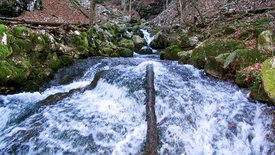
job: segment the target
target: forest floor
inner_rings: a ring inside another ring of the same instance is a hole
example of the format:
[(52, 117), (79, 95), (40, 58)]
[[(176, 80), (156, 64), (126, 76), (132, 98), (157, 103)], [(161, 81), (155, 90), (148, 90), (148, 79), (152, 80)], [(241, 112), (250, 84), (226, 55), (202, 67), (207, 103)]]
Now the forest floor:
[(88, 24), (89, 20), (85, 15), (89, 15), (89, 11), (82, 8), (83, 13), (82, 11), (81, 13), (80, 9), (74, 8), (68, 3), (68, 0), (59, 0), (55, 1), (51, 0), (43, 0), (43, 9), (41, 10), (36, 10), (32, 12), (28, 11), (23, 12), (19, 17), (16, 17), (21, 20), (34, 21), (49, 22), (64, 23), (83, 24)]

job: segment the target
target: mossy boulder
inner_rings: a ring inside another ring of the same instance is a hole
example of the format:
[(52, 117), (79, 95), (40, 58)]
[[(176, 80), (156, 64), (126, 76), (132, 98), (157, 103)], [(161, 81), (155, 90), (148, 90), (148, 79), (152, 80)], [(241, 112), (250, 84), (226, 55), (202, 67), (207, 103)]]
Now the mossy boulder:
[(187, 51), (182, 51), (178, 53), (179, 59), (179, 64), (187, 64), (189, 59), (190, 59), (191, 56), (193, 51), (191, 50)]
[(221, 54), (226, 53), (230, 53), (236, 50), (236, 49), (240, 49), (244, 48), (244, 44), (243, 46), (242, 42), (238, 42), (230, 41), (224, 42), (220, 40), (216, 40), (212, 41), (210, 40), (206, 40), (199, 46), (193, 50), (191, 57), (188, 61), (191, 64), (198, 68), (203, 69), (207, 60), (208, 57), (215, 57)]
[(133, 41), (129, 39), (122, 39), (122, 40), (118, 42), (118, 45), (121, 47), (127, 48), (131, 50), (134, 50), (135, 46)]
[(12, 29), (12, 34), (16, 37), (26, 39), (26, 38), (31, 36), (32, 34), (31, 30), (29, 28), (22, 26), (17, 26)]
[(164, 48), (168, 47), (169, 43), (168, 38), (167, 40), (168, 36), (161, 32), (160, 32), (156, 34), (154, 38), (150, 44), (150, 48), (151, 47), (154, 49), (166, 49)]
[(275, 57), (273, 57), (273, 58), (265, 60), (262, 67), (262, 71), (261, 73), (264, 89), (265, 91), (271, 99), (274, 104), (275, 104)]
[(265, 54), (271, 55), (275, 50), (275, 37), (272, 31), (273, 30), (266, 30), (268, 31), (264, 31), (258, 36), (257, 43), (258, 50), (259, 50)]
[(141, 48), (147, 44), (145, 40), (146, 39), (144, 39), (137, 35), (134, 35), (132, 39), (134, 43), (135, 48), (133, 49), (136, 51), (140, 50)]
[(143, 48), (137, 52), (140, 54), (153, 54), (153, 50), (149, 47), (145, 47)]
[(25, 72), (24, 68), (17, 66), (13, 61), (9, 60), (7, 61), (1, 61), (0, 64), (0, 84), (6, 86), (12, 86), (21, 85), (27, 78), (28, 77), (27, 72)]
[(179, 58), (178, 53), (183, 50), (179, 47), (180, 46), (174, 45), (167, 47), (164, 52), (164, 59), (169, 60), (179, 60)]
[(60, 60), (62, 66), (68, 66), (72, 64), (73, 62), (74, 64), (74, 60), (73, 57), (67, 55), (63, 55), (59, 57), (59, 61)]
[(5, 25), (1, 24), (0, 25), (0, 36), (1, 38), (4, 34), (5, 33), (9, 32), (8, 31), (8, 29)]
[(227, 72), (227, 69), (223, 68), (223, 64), (221, 62), (217, 61), (215, 57), (209, 57), (207, 60), (204, 68), (206, 73), (216, 78), (223, 79)]
[(133, 51), (130, 49), (124, 47), (120, 47), (116, 50), (116, 54), (117, 52), (119, 56), (124, 57), (133, 57)]
[(61, 66), (61, 62), (58, 57), (56, 53), (54, 53), (52, 57), (49, 61), (49, 67), (54, 71), (58, 70)]
[(191, 46), (188, 34), (184, 33), (180, 36), (180, 42), (179, 46), (182, 48), (187, 48)]
[(7, 48), (9, 47), (0, 43), (0, 60), (2, 60), (11, 55), (12, 53), (13, 52), (9, 50), (11, 49)]

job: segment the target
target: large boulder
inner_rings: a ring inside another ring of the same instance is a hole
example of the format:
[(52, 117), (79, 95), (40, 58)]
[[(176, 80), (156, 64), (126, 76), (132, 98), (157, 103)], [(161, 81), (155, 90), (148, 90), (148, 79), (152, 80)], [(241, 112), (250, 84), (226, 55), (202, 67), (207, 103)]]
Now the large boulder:
[(35, 9), (41, 9), (42, 7), (42, 0), (1, 0), (0, 3), (0, 15), (3, 16), (12, 17), (16, 17), (20, 15), (23, 11), (24, 10), (33, 11)]
[(118, 42), (118, 45), (121, 47), (127, 48), (133, 50), (134, 50), (135, 46), (133, 41), (129, 39), (122, 39), (122, 40)]
[(154, 49), (166, 49), (164, 48), (168, 47), (169, 43), (168, 38), (167, 40), (168, 36), (161, 32), (158, 32), (154, 37), (154, 38), (150, 44), (150, 48), (151, 47)]
[(275, 105), (275, 57), (274, 57), (270, 59), (265, 60), (262, 67), (262, 72), (261, 72), (263, 84), (265, 92), (266, 92), (271, 99), (271, 100)]
[(152, 48), (151, 48), (147, 46), (145, 47), (144, 47), (140, 50), (137, 52), (140, 54), (153, 54), (153, 52)]
[(116, 53), (120, 54), (119, 55), (119, 56), (124, 57), (133, 57), (133, 51), (127, 48), (121, 47), (117, 49)]
[(272, 31), (273, 30), (266, 30), (268, 31), (263, 31), (258, 37), (257, 41), (257, 45), (258, 49), (264, 53), (271, 55), (275, 50), (275, 37)]
[(147, 44), (145, 40), (146, 39), (144, 39), (137, 35), (134, 35), (132, 38), (133, 41), (135, 46), (135, 51), (137, 51), (141, 49), (141, 48)]
[(165, 51), (161, 53), (162, 56), (160, 57), (166, 60), (179, 60), (179, 59), (178, 53), (183, 50), (178, 46), (176, 45), (172, 45), (165, 49)]

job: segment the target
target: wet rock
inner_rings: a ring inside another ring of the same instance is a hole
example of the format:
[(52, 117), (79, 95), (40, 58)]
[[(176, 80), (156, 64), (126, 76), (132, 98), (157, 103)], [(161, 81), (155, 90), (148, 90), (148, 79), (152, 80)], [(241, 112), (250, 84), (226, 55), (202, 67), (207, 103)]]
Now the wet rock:
[(167, 60), (179, 60), (179, 58), (178, 53), (182, 50), (179, 46), (175, 45), (172, 45), (165, 49), (163, 58)]
[(142, 47), (146, 45), (146, 43), (145, 39), (144, 39), (137, 35), (134, 35), (132, 39), (134, 43), (135, 49), (134, 47), (135, 51), (136, 51), (140, 50)]
[(121, 47), (119, 47), (116, 51), (117, 54), (118, 52), (119, 56), (124, 57), (133, 57), (133, 51), (127, 48)]
[(224, 67), (223, 69), (223, 64), (219, 62), (214, 58), (216, 57), (209, 57), (207, 60), (204, 68), (206, 73), (214, 77), (221, 79), (223, 79), (225, 75), (227, 72), (227, 71)]
[(153, 54), (153, 50), (149, 47), (148, 46), (144, 47), (140, 50), (137, 52), (140, 54)]
[(154, 49), (166, 49), (164, 48), (168, 47), (169, 41), (168, 43), (167, 37), (164, 33), (161, 32), (157, 33), (154, 37), (154, 38), (151, 43), (150, 46), (151, 47)]

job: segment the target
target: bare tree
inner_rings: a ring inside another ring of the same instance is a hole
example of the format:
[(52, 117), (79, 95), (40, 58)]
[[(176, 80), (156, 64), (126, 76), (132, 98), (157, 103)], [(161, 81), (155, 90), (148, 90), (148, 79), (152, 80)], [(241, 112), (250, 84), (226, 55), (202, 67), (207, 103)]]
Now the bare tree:
[(92, 28), (96, 15), (96, 0), (90, 0), (90, 25)]
[(129, 11), (131, 17), (132, 14), (132, 0), (129, 0)]

